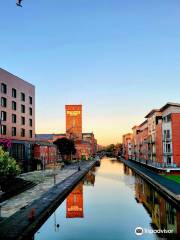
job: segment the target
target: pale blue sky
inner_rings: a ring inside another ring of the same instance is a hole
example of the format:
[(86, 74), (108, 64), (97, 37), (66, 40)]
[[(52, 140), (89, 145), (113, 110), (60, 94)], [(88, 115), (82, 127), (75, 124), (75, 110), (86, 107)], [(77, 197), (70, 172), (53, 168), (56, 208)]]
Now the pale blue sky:
[(159, 108), (168, 101), (180, 102), (180, 0), (50, 0), (23, 0), (23, 8), (16, 7), (15, 0), (1, 1), (0, 10), (0, 67), (13, 73), (36, 85), (36, 132), (40, 133), (59, 132), (65, 132), (65, 123), (64, 104), (83, 103), (83, 131), (94, 131), (99, 143), (106, 144), (121, 141), (121, 135), (131, 130), (132, 126), (141, 122), (146, 113), (153, 108)]

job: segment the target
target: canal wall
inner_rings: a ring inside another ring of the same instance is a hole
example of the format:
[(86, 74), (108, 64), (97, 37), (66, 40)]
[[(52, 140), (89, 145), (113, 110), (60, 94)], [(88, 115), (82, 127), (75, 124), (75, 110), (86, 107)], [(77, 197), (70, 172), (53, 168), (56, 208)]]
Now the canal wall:
[(176, 205), (177, 208), (180, 209), (180, 184), (165, 178), (154, 172), (142, 166), (137, 163), (133, 162), (129, 160), (125, 160), (124, 158), (120, 157), (120, 160), (126, 165), (130, 168), (134, 170), (134, 172), (141, 176), (144, 179), (148, 182), (159, 192), (166, 198)]
[(66, 179), (53, 187), (39, 198), (40, 199), (35, 200), (29, 205), (23, 208), (14, 214), (10, 217), (4, 220), (0, 225), (0, 239), (7, 240), (20, 240), (27, 239), (25, 240), (32, 239), (33, 235), (54, 211), (64, 200), (73, 189), (78, 183), (88, 172), (90, 170), (95, 166), (96, 162), (94, 161), (88, 161), (81, 165), (81, 170), (76, 172)]

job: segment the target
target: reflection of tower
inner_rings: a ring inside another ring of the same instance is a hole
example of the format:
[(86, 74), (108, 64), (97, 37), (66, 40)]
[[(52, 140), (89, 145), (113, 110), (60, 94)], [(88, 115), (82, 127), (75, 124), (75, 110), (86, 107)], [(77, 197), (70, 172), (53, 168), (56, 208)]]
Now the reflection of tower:
[(66, 133), (67, 137), (71, 137), (72, 136), (79, 139), (82, 139), (82, 105), (67, 105), (65, 106), (66, 114)]
[(83, 182), (80, 182), (75, 188), (68, 196), (66, 200), (66, 218), (82, 218), (84, 217), (83, 206)]

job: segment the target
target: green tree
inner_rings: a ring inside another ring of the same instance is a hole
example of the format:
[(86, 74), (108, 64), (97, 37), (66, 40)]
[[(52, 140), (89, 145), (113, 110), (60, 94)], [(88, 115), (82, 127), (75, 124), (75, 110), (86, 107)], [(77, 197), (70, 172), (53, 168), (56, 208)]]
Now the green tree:
[(66, 156), (67, 157), (69, 158), (70, 156), (75, 154), (76, 153), (76, 149), (75, 146), (74, 141), (66, 138), (62, 138), (60, 139), (56, 139), (58, 140), (54, 141), (54, 143), (57, 147), (59, 151), (60, 155), (61, 154), (63, 161), (66, 161), (67, 160)]
[(113, 152), (115, 148), (115, 145), (113, 144), (111, 144), (107, 146), (105, 150), (105, 151), (109, 152)]
[(9, 182), (19, 174), (20, 174), (21, 170), (19, 166), (16, 161), (16, 160), (9, 156), (9, 152), (4, 151), (2, 147), (0, 145), (0, 183), (2, 190), (4, 186), (4, 184), (8, 185), (8, 181)]

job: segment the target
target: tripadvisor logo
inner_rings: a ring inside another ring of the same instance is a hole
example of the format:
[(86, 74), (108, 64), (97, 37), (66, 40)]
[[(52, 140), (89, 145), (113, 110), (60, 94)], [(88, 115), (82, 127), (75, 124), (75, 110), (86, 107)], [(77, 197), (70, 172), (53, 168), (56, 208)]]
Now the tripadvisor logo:
[(144, 231), (143, 228), (139, 227), (136, 227), (135, 232), (135, 234), (139, 236), (142, 235), (143, 235)]
[(139, 236), (145, 234), (160, 234), (158, 233), (165, 234), (172, 234), (173, 232), (173, 230), (159, 229), (153, 230), (155, 229), (150, 229), (144, 228), (144, 229), (141, 227), (136, 227), (135, 230), (135, 234)]

